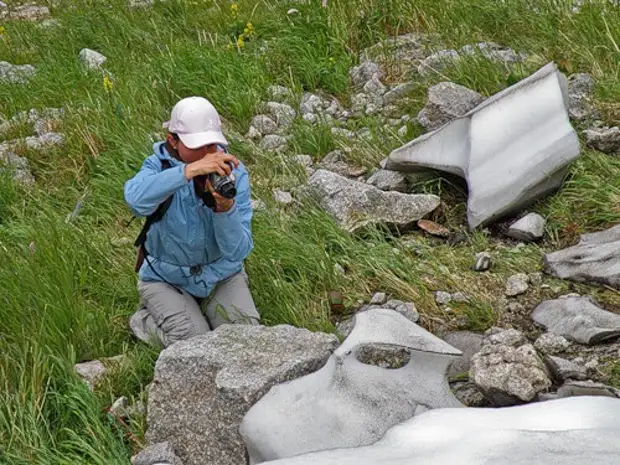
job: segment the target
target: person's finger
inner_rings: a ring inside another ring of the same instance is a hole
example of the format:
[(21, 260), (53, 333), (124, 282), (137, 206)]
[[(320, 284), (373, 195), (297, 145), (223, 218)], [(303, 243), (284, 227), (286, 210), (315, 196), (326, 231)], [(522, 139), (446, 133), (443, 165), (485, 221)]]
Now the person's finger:
[(219, 166), (225, 171), (226, 175), (229, 175), (232, 170), (231, 168), (225, 161), (221, 160), (219, 162)]
[(205, 186), (214, 197), (217, 195), (218, 195), (214, 189), (210, 181), (207, 179), (205, 183)]
[(236, 167), (238, 167), (239, 163), (239, 161), (234, 155), (227, 153), (223, 153), (222, 158), (223, 160), (232, 162), (235, 166)]

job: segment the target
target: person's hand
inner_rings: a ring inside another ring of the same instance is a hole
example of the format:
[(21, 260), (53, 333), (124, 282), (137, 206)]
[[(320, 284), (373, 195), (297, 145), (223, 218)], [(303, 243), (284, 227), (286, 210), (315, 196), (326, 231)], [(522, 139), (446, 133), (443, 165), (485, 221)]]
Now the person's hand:
[(208, 154), (201, 159), (185, 166), (185, 176), (188, 181), (199, 175), (207, 175), (213, 173), (217, 173), (221, 176), (226, 176), (230, 174), (231, 168), (227, 162), (232, 162), (236, 168), (238, 166), (239, 162), (235, 156), (218, 150), (216, 153)]
[(205, 185), (207, 189), (208, 189), (214, 198), (216, 203), (216, 208), (215, 212), (217, 213), (221, 212), (225, 212), (231, 209), (234, 204), (234, 199), (225, 198), (216, 192), (211, 183), (207, 178)]

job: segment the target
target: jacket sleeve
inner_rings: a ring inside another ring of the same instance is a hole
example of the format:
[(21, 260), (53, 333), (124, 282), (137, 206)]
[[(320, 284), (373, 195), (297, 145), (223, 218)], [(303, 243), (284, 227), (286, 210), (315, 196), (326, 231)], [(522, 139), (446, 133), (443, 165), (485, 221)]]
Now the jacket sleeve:
[(133, 212), (138, 216), (147, 216), (153, 213), (162, 202), (180, 188), (188, 183), (184, 171), (184, 165), (175, 166), (162, 171), (161, 162), (155, 155), (149, 157), (145, 160), (141, 169), (136, 175), (125, 183), (124, 190), (125, 200)]
[(215, 213), (213, 216), (213, 224), (216, 241), (222, 257), (233, 262), (238, 262), (244, 260), (249, 254), (253, 247), (253, 242), (251, 228), (252, 210), (250, 196), (250, 186), (247, 171), (243, 168), (239, 170), (237, 185), (237, 193), (233, 207), (228, 212)]

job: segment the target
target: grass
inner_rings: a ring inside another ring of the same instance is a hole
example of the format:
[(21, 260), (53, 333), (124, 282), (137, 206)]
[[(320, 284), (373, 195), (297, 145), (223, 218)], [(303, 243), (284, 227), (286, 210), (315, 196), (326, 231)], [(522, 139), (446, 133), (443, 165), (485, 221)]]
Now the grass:
[[(131, 242), (140, 225), (125, 226), (130, 214), (123, 201), (122, 185), (141, 166), (173, 104), (182, 97), (196, 93), (208, 97), (222, 113), (232, 140), (231, 150), (249, 166), (254, 196), (265, 201), (269, 210), (254, 217), (255, 249), (247, 263), (254, 297), (266, 324), (285, 323), (329, 332), (343, 315), (330, 314), (328, 291), (341, 290), (348, 313), (377, 290), (387, 292), (393, 298), (415, 301), (427, 329), (468, 328), (481, 331), (502, 320), (506, 304), (503, 295), (504, 280), (512, 273), (538, 271), (543, 252), (573, 243), (580, 233), (601, 229), (620, 221), (620, 160), (587, 150), (573, 166), (562, 190), (534, 207), (549, 219), (546, 242), (521, 248), (478, 231), (455, 247), (414, 232), (399, 238), (377, 228), (354, 236), (342, 232), (327, 215), (308, 202), (279, 208), (271, 197), (272, 188), (295, 189), (305, 182), (305, 173), (289, 161), (294, 154), (308, 153), (317, 161), (331, 150), (350, 145), (353, 160), (372, 169), (392, 149), (421, 132), (412, 122), (406, 140), (385, 131), (375, 116), (354, 123), (372, 130), (373, 140), (357, 144), (333, 136), (328, 127), (295, 123), (288, 153), (269, 156), (241, 138), (270, 84), (288, 85), (300, 98), (302, 91), (316, 91), (349, 102), (348, 68), (358, 63), (358, 52), (388, 36), (413, 32), (433, 34), (432, 45), (455, 48), (478, 41), (494, 41), (531, 55), (523, 65), (508, 68), (474, 57), (425, 80), (419, 80), (406, 109), (413, 117), (424, 104), (426, 87), (446, 78), (490, 96), (554, 59), (565, 72), (589, 72), (597, 79), (596, 102), (608, 124), (620, 123), (620, 9), (604, 1), (586, 2), (579, 13), (572, 13), (571, 1), (482, 0), (330, 0), (327, 10), (317, 2), (238, 1), (238, 16), (233, 17), (229, 2), (167, 0), (144, 9), (129, 10), (123, 1), (64, 0), (49, 6), (58, 25), (46, 28), (30, 22), (6, 21), (0, 41), (0, 60), (34, 64), (39, 71), (28, 85), (0, 85), (0, 112), (7, 118), (29, 108), (62, 107), (67, 111), (61, 127), (67, 145), (40, 152), (24, 152), (38, 181), (32, 189), (15, 185), (5, 172), (0, 180), (0, 382), (0, 464), (125, 464), (142, 445), (145, 421), (138, 417), (124, 425), (105, 411), (120, 394), (137, 401), (151, 379), (157, 351), (135, 342), (126, 329), (127, 318), (137, 306)], [(455, 179), (434, 176), (420, 182), (415, 190), (440, 194), (444, 202), (434, 218), (456, 230), (464, 226), (466, 189)], [(91, 393), (73, 374), (74, 362), (122, 354), (128, 358), (96, 393)], [(614, 292), (547, 279), (552, 289), (532, 292), (526, 304), (574, 290), (592, 294), (614, 308), (620, 301)], [(112, 90), (105, 90), (101, 72), (82, 70), (76, 55), (84, 47), (96, 49), (108, 57), (105, 67), (111, 74)], [(433, 301), (434, 290), (464, 291), (471, 300), (446, 312)], [(497, 265), (491, 273), (477, 274), (471, 270), (475, 253), (490, 250)], [(235, 43), (249, 21), (256, 31), (239, 50)], [(29, 128), (19, 125), (3, 136), (6, 140), (30, 135)], [(85, 202), (79, 216), (70, 223), (64, 221), (80, 198)], [(609, 368), (610, 380), (618, 385), (618, 368)], [(300, 11), (295, 17), (285, 14), (293, 6)]]

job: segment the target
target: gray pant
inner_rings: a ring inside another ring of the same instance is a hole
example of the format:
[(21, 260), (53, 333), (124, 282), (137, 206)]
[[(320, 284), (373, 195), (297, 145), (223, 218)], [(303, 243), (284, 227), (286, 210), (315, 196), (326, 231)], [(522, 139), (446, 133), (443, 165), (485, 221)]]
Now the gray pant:
[(207, 332), (227, 323), (257, 325), (260, 318), (253, 302), (246, 273), (242, 271), (220, 282), (212, 293), (207, 299), (197, 299), (188, 293), (163, 282), (138, 282), (138, 289), (141, 299), (141, 308), (130, 318), (130, 328), (139, 339), (148, 341), (155, 337), (165, 346)]

